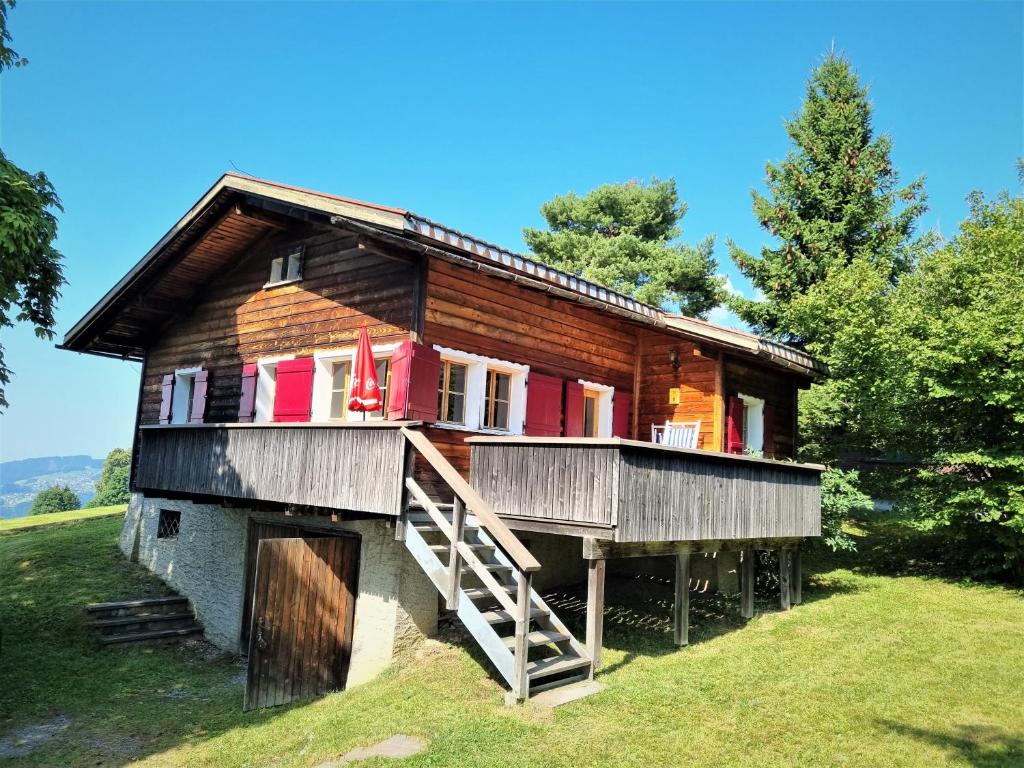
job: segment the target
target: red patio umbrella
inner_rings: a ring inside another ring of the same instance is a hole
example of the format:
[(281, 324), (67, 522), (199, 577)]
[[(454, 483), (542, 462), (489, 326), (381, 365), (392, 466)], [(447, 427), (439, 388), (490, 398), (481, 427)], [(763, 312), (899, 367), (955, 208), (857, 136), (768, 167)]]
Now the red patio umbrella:
[(377, 377), (376, 366), (369, 337), (365, 325), (360, 332), (350, 390), (350, 396), (348, 404), (349, 411), (371, 412), (381, 410), (383, 406)]

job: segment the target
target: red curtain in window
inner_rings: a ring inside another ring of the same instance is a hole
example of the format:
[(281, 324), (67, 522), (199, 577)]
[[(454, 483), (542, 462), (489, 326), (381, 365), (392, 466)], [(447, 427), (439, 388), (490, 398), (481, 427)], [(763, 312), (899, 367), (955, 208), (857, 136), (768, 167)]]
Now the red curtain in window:
[(728, 398), (727, 409), (726, 449), (728, 453), (742, 454), (744, 446), (743, 441), (744, 411), (744, 402), (738, 397), (733, 396)]
[(564, 381), (559, 378), (530, 372), (528, 376), (527, 391), (525, 434), (535, 436), (560, 436), (562, 429), (562, 398)]
[(275, 422), (308, 422), (310, 418), (313, 371), (313, 357), (278, 362), (276, 369), (276, 382), (273, 417)]

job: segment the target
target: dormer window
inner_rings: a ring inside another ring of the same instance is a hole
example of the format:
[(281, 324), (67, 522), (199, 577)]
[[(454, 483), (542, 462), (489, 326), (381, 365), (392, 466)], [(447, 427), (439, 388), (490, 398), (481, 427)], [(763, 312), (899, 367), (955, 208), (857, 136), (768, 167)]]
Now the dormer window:
[(302, 264), (304, 251), (304, 247), (298, 247), (273, 258), (271, 262), (269, 280), (264, 287), (269, 287), (298, 281), (302, 279)]

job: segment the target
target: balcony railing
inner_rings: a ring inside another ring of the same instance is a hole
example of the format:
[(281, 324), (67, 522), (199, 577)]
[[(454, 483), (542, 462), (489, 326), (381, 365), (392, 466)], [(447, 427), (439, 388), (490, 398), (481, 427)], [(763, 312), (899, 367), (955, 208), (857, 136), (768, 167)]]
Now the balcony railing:
[(471, 482), (482, 498), (514, 527), (514, 520), (524, 521), (523, 527), (574, 531), (622, 542), (792, 538), (820, 535), (820, 465), (802, 464), (616, 439), (477, 437), (471, 439)]
[(410, 423), (374, 421), (339, 424), (216, 424), (143, 426), (141, 433), (140, 454), (134, 485), (141, 491), (203, 497), (261, 501), (355, 511), (383, 515), (399, 515), (403, 491), (405, 444), (400, 428)]

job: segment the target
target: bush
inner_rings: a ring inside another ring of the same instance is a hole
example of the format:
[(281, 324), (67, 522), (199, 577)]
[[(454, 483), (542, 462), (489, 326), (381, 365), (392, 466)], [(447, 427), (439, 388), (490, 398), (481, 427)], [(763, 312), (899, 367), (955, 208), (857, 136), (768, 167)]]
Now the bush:
[(844, 550), (851, 551), (857, 548), (855, 542), (843, 529), (843, 524), (854, 517), (872, 512), (873, 506), (871, 499), (858, 488), (859, 476), (856, 471), (845, 471), (835, 468), (829, 468), (823, 473), (821, 486), (822, 498), (822, 542), (834, 551)]
[(82, 506), (77, 495), (68, 486), (53, 486), (40, 492), (35, 498), (29, 512), (30, 515), (45, 514), (78, 509)]
[(131, 453), (127, 450), (118, 448), (111, 451), (106, 458), (100, 477), (96, 485), (96, 496), (89, 502), (88, 507), (96, 507), (127, 503), (130, 495), (129, 488), (129, 483), (131, 463)]

